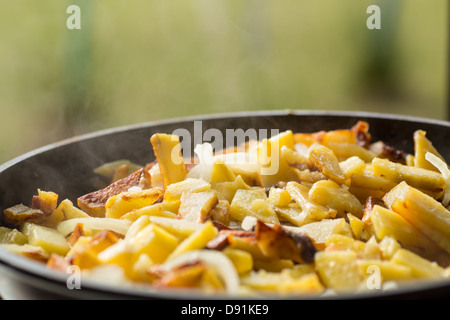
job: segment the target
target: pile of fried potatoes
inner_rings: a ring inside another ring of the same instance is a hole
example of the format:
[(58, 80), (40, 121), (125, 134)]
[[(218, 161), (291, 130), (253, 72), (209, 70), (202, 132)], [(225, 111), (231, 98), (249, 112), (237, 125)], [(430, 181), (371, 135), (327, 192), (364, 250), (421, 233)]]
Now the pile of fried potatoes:
[[(195, 147), (196, 156), (191, 159), (183, 158), (179, 137), (162, 133), (154, 134), (150, 140), (156, 159), (143, 168), (125, 160), (108, 163), (96, 169), (95, 173), (109, 180), (98, 190), (79, 197), (76, 204), (67, 199), (60, 200), (55, 192), (39, 190), (27, 205), (21, 204), (3, 210), (7, 226), (0, 228), (0, 247), (44, 263), (50, 268), (64, 272), (75, 265), (86, 276), (127, 284), (148, 286), (162, 290), (178, 289), (238, 296), (314, 295), (365, 292), (371, 290), (383, 290), (425, 281), (441, 281), (450, 277), (450, 172), (445, 160), (422, 130), (417, 130), (413, 135), (414, 154), (407, 154), (383, 141), (372, 141), (368, 123), (360, 121), (351, 128), (311, 133), (295, 133), (289, 130), (267, 139), (247, 142), (238, 146), (214, 152), (211, 145), (206, 143)], [(232, 155), (249, 156), (257, 161), (238, 163)], [(276, 173), (262, 169), (277, 164)]]

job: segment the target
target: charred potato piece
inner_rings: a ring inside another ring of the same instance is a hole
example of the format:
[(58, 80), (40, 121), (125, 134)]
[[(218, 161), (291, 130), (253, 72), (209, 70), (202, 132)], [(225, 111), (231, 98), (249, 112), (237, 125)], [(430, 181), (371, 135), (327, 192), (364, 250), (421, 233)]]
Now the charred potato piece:
[(151, 177), (145, 169), (141, 169), (126, 177), (117, 181), (105, 188), (85, 195), (78, 198), (77, 201), (78, 206), (84, 211), (90, 215), (96, 217), (105, 217), (105, 206), (108, 199), (120, 193), (127, 191), (132, 187), (138, 186), (142, 186), (144, 188), (149, 188), (150, 186)]
[(47, 216), (42, 210), (38, 209), (34, 209), (22, 204), (17, 205), (13, 206), (4, 210), (4, 216), (7, 223), (11, 225), (21, 225), (26, 222), (38, 222), (43, 220)]

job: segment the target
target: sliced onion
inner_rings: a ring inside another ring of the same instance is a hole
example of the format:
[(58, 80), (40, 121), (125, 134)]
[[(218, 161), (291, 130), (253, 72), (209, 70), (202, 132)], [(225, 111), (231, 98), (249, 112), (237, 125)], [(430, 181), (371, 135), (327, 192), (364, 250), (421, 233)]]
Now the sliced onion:
[(257, 223), (257, 218), (256, 218), (252, 216), (246, 216), (241, 223), (241, 226), (243, 230), (248, 231), (252, 230), (256, 225)]
[(128, 229), (132, 222), (128, 220), (115, 219), (111, 218), (100, 218), (90, 217), (88, 218), (76, 218), (68, 220), (63, 221), (58, 224), (56, 228), (63, 236), (67, 236), (74, 231), (75, 228), (78, 223), (81, 223), (87, 228), (95, 230), (105, 230), (105, 229), (113, 231), (123, 235), (127, 233)]
[(192, 167), (189, 171), (186, 176), (186, 178), (190, 178), (199, 179), (201, 176), (201, 165), (196, 164), (193, 168)]
[(233, 264), (228, 257), (219, 251), (207, 250), (193, 250), (179, 256), (162, 264), (162, 268), (168, 271), (172, 269), (180, 266), (198, 261), (202, 262), (213, 269), (220, 277), (224, 283), (228, 294), (235, 294), (239, 291), (240, 282), (238, 274)]
[(428, 151), (425, 155), (426, 160), (428, 161), (438, 169), (444, 178), (445, 180), (445, 185), (444, 196), (442, 202), (442, 204), (446, 207), (449, 205), (450, 201), (450, 171), (447, 164), (441, 159), (435, 155), (429, 152)]

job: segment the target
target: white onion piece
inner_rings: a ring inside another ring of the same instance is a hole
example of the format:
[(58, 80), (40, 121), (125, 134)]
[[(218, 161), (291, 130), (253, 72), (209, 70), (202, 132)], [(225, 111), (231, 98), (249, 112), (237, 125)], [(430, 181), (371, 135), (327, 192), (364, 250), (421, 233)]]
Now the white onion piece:
[(254, 217), (250, 216), (246, 216), (241, 223), (241, 225), (242, 229), (246, 231), (250, 231), (255, 227), (257, 223), (257, 219)]
[(107, 229), (118, 233), (124, 235), (127, 233), (128, 229), (132, 222), (128, 220), (115, 219), (111, 218), (99, 218), (91, 217), (89, 218), (76, 218), (60, 222), (56, 228), (63, 236), (67, 236), (74, 231), (75, 228), (78, 223), (81, 223), (87, 228), (95, 230), (103, 230)]
[(224, 283), (228, 294), (235, 294), (239, 291), (240, 282), (238, 274), (233, 264), (228, 257), (219, 251), (207, 250), (193, 250), (183, 254), (162, 264), (162, 268), (167, 271), (180, 266), (198, 261), (201, 261), (213, 269), (220, 277)]
[(123, 285), (129, 283), (124, 273), (124, 269), (117, 265), (111, 264), (107, 264), (103, 265), (99, 265), (94, 267), (90, 269), (82, 269), (82, 276), (88, 276), (91, 280), (95, 281), (102, 282), (109, 285)]
[(295, 151), (302, 155), (306, 157), (309, 157), (309, 150), (308, 146), (302, 143), (296, 143), (294, 146)]
[(212, 181), (211, 180), (212, 170), (214, 162), (213, 149), (212, 145), (208, 143), (202, 143), (204, 144), (199, 144), (195, 147), (194, 151), (198, 157), (199, 163), (197, 167), (198, 167), (200, 178), (208, 182)]
[(445, 180), (445, 185), (444, 196), (442, 202), (443, 206), (447, 207), (449, 205), (450, 201), (450, 171), (447, 164), (441, 159), (435, 155), (429, 152), (428, 151), (425, 155), (426, 160), (428, 161), (438, 169), (444, 178)]
[(196, 165), (187, 173), (186, 178), (190, 178), (199, 179), (201, 176), (201, 167), (200, 165)]

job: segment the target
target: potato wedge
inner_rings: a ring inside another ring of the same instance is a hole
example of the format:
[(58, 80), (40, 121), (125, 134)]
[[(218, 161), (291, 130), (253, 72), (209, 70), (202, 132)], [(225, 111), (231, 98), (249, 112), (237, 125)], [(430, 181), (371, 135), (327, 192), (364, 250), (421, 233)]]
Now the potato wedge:
[(235, 194), (238, 189), (243, 189), (250, 190), (251, 188), (244, 180), (239, 174), (233, 182), (225, 182), (213, 183), (211, 186), (212, 189), (216, 190), (217, 194), (219, 200), (225, 200), (231, 203)]
[(345, 220), (344, 218), (339, 218), (335, 219), (324, 219), (320, 221), (316, 222), (312, 222), (305, 225), (299, 227), (295, 227), (285, 226), (283, 228), (295, 233), (305, 234), (311, 238), (318, 249), (324, 249), (327, 240), (331, 235), (336, 234), (340, 234), (352, 238), (352, 231), (349, 224)]
[(376, 176), (385, 178), (395, 183), (400, 183), (404, 181), (410, 185), (423, 191), (437, 199), (442, 195), (445, 187), (445, 180), (441, 174), (434, 171), (403, 165), (399, 163), (395, 163), (385, 159), (375, 158), (372, 162), (374, 176)]
[(297, 247), (295, 242), (290, 238), (287, 235), (279, 225), (275, 225), (271, 227), (259, 221), (257, 222), (256, 229), (256, 239), (259, 247), (262, 253), (267, 257), (271, 259), (288, 259), (298, 263), (303, 263), (304, 261), (300, 254), (301, 251)]
[(80, 209), (92, 216), (97, 217), (105, 217), (105, 206), (108, 199), (123, 192), (128, 191), (131, 187), (140, 186), (143, 180), (144, 182), (142, 186), (146, 188), (151, 186), (147, 181), (152, 179), (148, 172), (144, 169), (141, 169), (122, 179), (115, 182), (103, 189), (98, 190), (82, 196), (77, 199), (77, 203)]
[(363, 275), (357, 264), (357, 257), (355, 252), (347, 250), (341, 251), (321, 251), (316, 254), (315, 263), (317, 272), (322, 282), (329, 288), (331, 288), (338, 292), (347, 292), (356, 290), (362, 283), (363, 279)]
[(323, 181), (319, 181), (314, 184), (309, 191), (309, 198), (316, 203), (331, 209), (336, 210), (339, 217), (344, 217), (348, 212), (359, 218), (362, 218), (363, 212), (363, 207), (361, 203), (354, 195), (349, 192), (347, 187), (340, 186), (332, 180), (324, 180)]
[(167, 260), (171, 260), (189, 251), (195, 250), (204, 249), (209, 241), (218, 235), (218, 231), (211, 221), (208, 221), (200, 225), (203, 226), (197, 230), (181, 242), (171, 253), (167, 258)]
[(373, 225), (376, 236), (379, 240), (389, 237), (398, 241), (405, 248), (419, 255), (428, 259), (437, 259), (438, 262), (443, 264), (450, 263), (449, 255), (441, 248), (418, 230), (399, 214), (391, 210), (376, 205), (371, 212), (371, 221)]
[(291, 203), (293, 199), (289, 193), (286, 189), (273, 187), (269, 189), (269, 191), (268, 200), (271, 205), (276, 206), (282, 207), (286, 207)]
[(350, 178), (354, 175), (361, 175), (363, 174), (366, 167), (366, 162), (364, 161), (360, 158), (356, 156), (353, 156), (339, 163), (339, 164), (343, 173), (346, 178)]
[(61, 217), (52, 217), (52, 214), (56, 208), (58, 203), (58, 196), (56, 193), (49, 191), (43, 191), (38, 188), (38, 196), (33, 196), (32, 201), (31, 207), (33, 208), (42, 210), (46, 216), (46, 223), (56, 225), (57, 222), (51, 220), (57, 220)]
[(327, 177), (332, 180), (340, 184), (349, 184), (349, 179), (344, 176), (336, 156), (332, 150), (322, 145), (316, 144), (311, 146), (309, 154), (309, 159), (312, 163), (315, 166)]
[(141, 217), (142, 216), (158, 216), (172, 218), (176, 218), (177, 215), (175, 213), (165, 210), (165, 206), (166, 207), (164, 203), (154, 203), (154, 204), (133, 210), (127, 213), (126, 213), (119, 218), (120, 219), (135, 221)]
[(66, 200), (61, 201), (57, 208), (56, 209), (52, 214), (58, 216), (62, 215), (64, 217), (63, 218), (60, 222), (64, 220), (68, 220), (76, 218), (87, 218), (91, 216), (87, 214), (87, 213), (74, 206), (72, 202), (68, 199), (64, 199)]
[(212, 209), (217, 205), (218, 199), (216, 191), (211, 189), (206, 191), (194, 193), (188, 192), (184, 192), (181, 197), (181, 202), (180, 207), (178, 213), (178, 217), (182, 219), (199, 223), (202, 223), (206, 221), (210, 214)]
[(187, 173), (184, 161), (182, 155), (181, 144), (180, 146), (179, 136), (158, 133), (151, 136), (150, 141), (153, 147), (154, 153), (158, 162), (159, 168), (163, 178), (163, 183), (165, 188), (173, 183), (179, 182), (185, 179)]
[(366, 190), (370, 193), (370, 192), (374, 193), (379, 192), (380, 194), (384, 194), (388, 192), (397, 185), (397, 183), (389, 179), (382, 176), (378, 176), (374, 174), (373, 170), (369, 169), (366, 168), (362, 173), (355, 173), (350, 176), (351, 182), (350, 188), (358, 188)]
[(442, 279), (444, 275), (444, 269), (438, 266), (435, 262), (431, 262), (415, 254), (410, 251), (403, 249), (398, 249), (392, 258), (391, 261), (397, 264), (406, 266), (410, 268), (414, 277), (420, 278), (437, 279)]
[(0, 244), (0, 248), (7, 251), (24, 256), (33, 260), (46, 263), (45, 262), (49, 259), (50, 255), (50, 254), (42, 248), (43, 247), (27, 244), (22, 245), (16, 244)]
[(107, 201), (105, 205), (105, 218), (119, 218), (123, 215), (133, 210), (145, 207), (151, 205), (162, 196), (163, 196), (164, 192), (161, 188), (152, 188), (136, 191), (131, 191), (123, 192), (114, 196), (110, 197)]
[(42, 226), (36, 224), (32, 224), (28, 231), (28, 243), (31, 245), (40, 247), (50, 254), (51, 253), (55, 253), (61, 255), (65, 255), (70, 249), (67, 241), (61, 233), (54, 229)]
[(231, 220), (231, 216), (229, 212), (229, 208), (230, 204), (227, 200), (219, 200), (216, 206), (212, 209), (210, 213), (212, 221), (221, 223), (222, 224), (226, 226), (230, 224)]
[(163, 263), (179, 244), (178, 239), (173, 235), (156, 224), (150, 223), (140, 231), (132, 238), (126, 238), (132, 245), (134, 254), (138, 256), (143, 253), (147, 254), (154, 263)]
[(372, 161), (376, 156), (373, 152), (363, 147), (356, 144), (346, 143), (341, 143), (330, 142), (323, 144), (328, 148), (333, 151), (333, 152), (339, 161), (343, 161), (353, 156), (356, 156), (366, 162)]
[(303, 211), (309, 219), (317, 221), (324, 219), (333, 218), (337, 215), (337, 211), (333, 209), (329, 209), (326, 207), (316, 203), (309, 198), (309, 190), (304, 186), (298, 183), (290, 181), (286, 186), (286, 189), (297, 204), (301, 207)]
[(164, 229), (170, 233), (181, 239), (185, 239), (195, 232), (202, 228), (203, 228), (203, 224), (201, 224), (194, 222), (182, 219), (175, 219), (163, 217), (152, 216), (148, 218), (152, 223), (156, 224)]
[(238, 274), (242, 275), (245, 274), (251, 270), (252, 270), (253, 266), (253, 258), (250, 253), (247, 252), (242, 250), (237, 249), (233, 249), (229, 247), (228, 247), (223, 250), (224, 254), (230, 259), (234, 266)]
[(264, 222), (271, 223), (280, 223), (275, 212), (272, 207), (268, 201), (266, 193), (264, 189), (255, 187), (249, 190), (241, 189), (237, 190), (235, 196), (234, 196), (229, 208), (229, 211), (232, 218), (240, 222), (247, 216), (251, 216), (256, 218)]
[(164, 195), (164, 202), (175, 201), (179, 201), (184, 191), (185, 192), (199, 192), (204, 191), (210, 189), (211, 184), (202, 179), (198, 178), (188, 178), (184, 180), (170, 185), (166, 189)]
[(8, 224), (13, 225), (21, 225), (26, 222), (30, 222), (37, 223), (44, 220), (47, 216), (42, 210), (38, 209), (31, 208), (27, 206), (22, 204), (17, 205), (13, 206), (4, 210), (4, 214), (5, 220)]
[(268, 294), (281, 294), (282, 296), (291, 294), (311, 296), (322, 294), (325, 289), (316, 273), (309, 273), (302, 275), (297, 278), (294, 278), (288, 274), (285, 274), (277, 272), (270, 272), (263, 270), (253, 272), (241, 278), (242, 284), (248, 287), (259, 291), (260, 292)]
[(441, 160), (445, 161), (443, 157), (436, 149), (433, 145), (431, 141), (426, 137), (426, 132), (422, 130), (415, 131), (413, 136), (414, 142), (414, 166), (417, 168), (421, 168), (437, 172), (440, 171), (428, 161), (425, 157), (426, 153), (429, 152), (440, 158)]
[(12, 244), (23, 245), (27, 243), (28, 243), (28, 241), (27, 237), (23, 233), (16, 229), (12, 229), (5, 227), (0, 227), (0, 244)]
[(435, 242), (450, 254), (450, 212), (437, 201), (414, 187), (410, 186), (405, 182), (402, 182), (385, 197), (391, 200), (385, 202), (390, 205), (391, 209), (400, 215), (422, 233)]
[(257, 149), (258, 161), (261, 166), (260, 172), (264, 187), (272, 186), (281, 181), (287, 181), (296, 180), (297, 177), (295, 171), (281, 155), (282, 149), (284, 147), (294, 150), (294, 143), (292, 131), (288, 130), (268, 139), (265, 139), (261, 141)]
[(295, 205), (291, 205), (286, 207), (282, 207), (274, 206), (274, 209), (277, 214), (280, 221), (284, 222), (286, 221), (296, 226), (302, 226), (309, 223), (317, 221), (316, 219), (309, 216), (307, 212), (303, 211), (299, 206)]
[(380, 273), (381, 279), (381, 285), (388, 281), (410, 281), (413, 276), (412, 268), (406, 265), (399, 264), (392, 261), (387, 261), (376, 259), (361, 259), (356, 262), (361, 274), (368, 278), (372, 273), (371, 269), (373, 269), (373, 267), (377, 267)]

